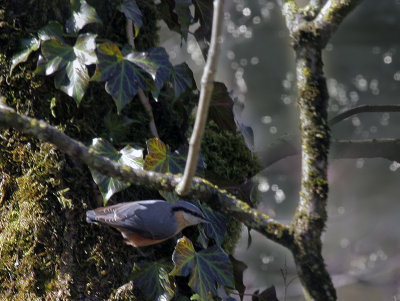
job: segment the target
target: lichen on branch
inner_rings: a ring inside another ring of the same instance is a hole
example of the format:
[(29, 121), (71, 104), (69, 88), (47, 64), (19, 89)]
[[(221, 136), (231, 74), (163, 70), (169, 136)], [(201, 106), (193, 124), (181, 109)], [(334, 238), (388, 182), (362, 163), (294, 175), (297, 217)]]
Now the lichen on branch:
[[(181, 180), (181, 176), (178, 175), (166, 174), (138, 169), (133, 169), (127, 166), (118, 164), (107, 158), (94, 154), (91, 150), (81, 143), (71, 138), (55, 128), (42, 121), (17, 114), (14, 110), (4, 105), (0, 105), (0, 128), (13, 128), (24, 133), (53, 144), (61, 151), (80, 160), (90, 167), (108, 176), (117, 178), (132, 183), (156, 190), (173, 191)], [(231, 195), (226, 191), (221, 189), (204, 179), (196, 177), (192, 179), (191, 187), (186, 197), (193, 198), (198, 198), (206, 202), (212, 207), (220, 210), (231, 215), (247, 226), (259, 232), (272, 240), (285, 246), (290, 246), (292, 242), (292, 238), (288, 226), (280, 223), (274, 220), (267, 215), (252, 208), (244, 202)]]

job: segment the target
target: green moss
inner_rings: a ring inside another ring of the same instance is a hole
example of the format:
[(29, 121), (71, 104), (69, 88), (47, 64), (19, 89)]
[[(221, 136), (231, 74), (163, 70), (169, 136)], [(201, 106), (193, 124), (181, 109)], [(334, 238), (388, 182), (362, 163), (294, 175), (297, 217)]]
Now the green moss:
[(238, 241), (240, 237), (242, 228), (242, 224), (239, 221), (232, 217), (228, 215), (226, 215), (227, 227), (227, 232), (222, 246), (225, 251), (229, 254), (233, 254), (235, 248)]
[(201, 151), (205, 159), (207, 165), (206, 174), (206, 178), (219, 186), (226, 186), (239, 185), (249, 178), (255, 175), (260, 170), (260, 166), (255, 156), (253, 156), (246, 146), (243, 139), (240, 135), (230, 132), (231, 131), (220, 130), (214, 122), (210, 121), (205, 131), (201, 147)]
[[(204, 157), (207, 166), (206, 171), (206, 178), (211, 182), (220, 186), (234, 186), (242, 184), (245, 180), (253, 176), (260, 170), (260, 166), (255, 156), (253, 156), (246, 146), (243, 139), (240, 135), (227, 131), (219, 129), (217, 125), (211, 120), (207, 126), (202, 143), (201, 152)], [(232, 252), (241, 233), (241, 224), (231, 216), (226, 215), (227, 223), (227, 234), (223, 246), (228, 253)]]
[[(0, 295), (6, 298), (13, 296), (14, 300), (30, 300), (45, 294), (46, 288), (45, 282), (49, 279), (54, 279), (57, 268), (57, 251), (59, 244), (56, 240), (56, 236), (49, 235), (48, 230), (58, 225), (59, 221), (54, 211), (58, 206), (56, 197), (50, 192), (58, 188), (61, 182), (58, 174), (64, 162), (58, 156), (53, 146), (44, 143), (36, 146), (33, 141), (25, 139), (16, 134), (12, 134), (4, 131), (1, 136), (8, 139), (0, 139), (0, 148), (5, 150), (0, 157), (0, 170), (7, 170), (10, 182), (15, 183), (8, 191), (8, 197), (3, 199), (1, 205), (0, 226), (2, 230), (0, 234), (0, 281), (2, 285), (0, 289)], [(19, 168), (11, 168), (17, 164), (19, 164)]]

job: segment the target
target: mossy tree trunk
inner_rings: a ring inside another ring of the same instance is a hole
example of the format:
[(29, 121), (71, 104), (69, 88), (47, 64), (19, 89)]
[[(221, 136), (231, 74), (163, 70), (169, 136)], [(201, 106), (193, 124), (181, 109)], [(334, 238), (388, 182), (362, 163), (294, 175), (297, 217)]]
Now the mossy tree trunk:
[[(53, 146), (25, 136), (14, 130), (0, 130), (0, 300), (29, 300), (45, 299), (50, 300), (101, 300), (110, 298), (115, 289), (127, 282), (133, 265), (133, 249), (125, 245), (119, 235), (108, 228), (90, 227), (85, 221), (85, 209), (100, 206), (102, 201), (86, 166), (62, 153)], [(72, 99), (54, 87), (53, 78), (33, 75), (37, 55), (32, 55), (28, 62), (17, 67), (9, 77), (10, 57), (15, 53), (20, 39), (29, 37), (50, 21), (55, 20), (64, 25), (70, 14), (68, 1), (32, 1), (24, 0), (14, 1), (0, 0), (0, 93), (19, 113), (47, 121), (82, 142), (89, 143), (91, 138), (101, 136), (106, 129), (99, 121), (110, 111), (115, 113), (115, 106), (111, 98), (100, 84), (91, 84), (83, 103), (78, 108)], [(124, 31), (124, 17), (115, 18), (106, 0), (96, 4), (105, 24), (112, 23), (112, 31), (105, 25), (103, 31), (109, 31), (109, 36), (120, 36), (119, 30)], [(155, 197), (155, 192), (135, 187), (121, 194), (121, 198), (135, 199)], [(147, 26), (144, 18), (147, 33), (138, 44), (150, 43), (154, 44), (157, 39), (157, 28), (155, 24)], [(131, 135), (137, 137), (148, 136), (146, 123), (135, 125)], [(146, 114), (138, 103), (134, 103), (126, 110), (132, 110), (142, 118), (146, 119)], [(147, 5), (142, 11), (151, 14), (151, 5)]]

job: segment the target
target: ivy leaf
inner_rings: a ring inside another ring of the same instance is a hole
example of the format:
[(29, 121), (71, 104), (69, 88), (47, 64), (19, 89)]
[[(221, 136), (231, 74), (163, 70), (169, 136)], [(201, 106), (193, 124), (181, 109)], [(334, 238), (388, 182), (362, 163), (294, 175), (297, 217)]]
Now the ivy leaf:
[[(144, 169), (154, 171), (165, 173), (170, 172), (168, 173), (176, 174), (183, 173), (185, 167), (188, 149), (186, 147), (182, 147), (172, 153), (165, 144), (158, 138), (152, 138), (146, 141), (147, 149), (147, 154), (145, 158)], [(202, 156), (200, 156), (197, 170), (196, 175), (203, 175), (205, 168), (205, 164)]]
[[(154, 171), (165, 173), (170, 172), (168, 173), (176, 174), (183, 173), (185, 167), (187, 155), (188, 152), (187, 147), (182, 147), (172, 153), (165, 144), (158, 138), (152, 138), (146, 141), (147, 149), (147, 154), (145, 158), (144, 165), (144, 169)], [(173, 203), (181, 198), (173, 192), (158, 191), (168, 202)], [(196, 176), (204, 176), (205, 164), (204, 160), (202, 156), (200, 156), (196, 172)]]
[(90, 79), (87, 70), (86, 66), (78, 60), (73, 60), (68, 62), (63, 71), (56, 74), (54, 82), (55, 82), (55, 87), (66, 93), (68, 95), (74, 98), (75, 102), (79, 104), (83, 97), (87, 88)]
[(55, 39), (46, 40), (42, 45), (41, 51), (45, 60), (45, 74), (50, 75), (54, 73), (59, 70), (65, 69), (67, 64), (72, 61), (76, 58), (72, 46), (63, 43)]
[(192, 23), (193, 22), (193, 18), (190, 9), (191, 4), (192, 6), (192, 0), (175, 0), (175, 8), (174, 10), (177, 16), (179, 25), (180, 25), (180, 30), (183, 38), (186, 40), (189, 29), (189, 27)]
[(205, 204), (199, 202), (196, 204), (200, 207), (206, 218), (212, 223), (202, 224), (202, 226), (205, 230), (205, 234), (210, 238), (214, 239), (214, 240), (218, 246), (221, 246), (224, 240), (227, 228), (226, 227), (226, 221), (224, 215), (218, 212), (213, 210)]
[(166, 145), (158, 138), (153, 138), (146, 141), (148, 153), (145, 158), (144, 168), (147, 170), (151, 170), (164, 173), (168, 172), (174, 174), (183, 173), (186, 161), (186, 157), (181, 154), (177, 151), (173, 152), (170, 152)]
[(163, 0), (157, 7), (160, 13), (161, 17), (167, 25), (169, 29), (176, 32), (180, 34), (184, 40), (187, 40), (188, 31), (189, 25), (193, 24), (193, 18), (190, 11), (191, 0)]
[(137, 93), (139, 88), (145, 89), (146, 83), (145, 72), (149, 74), (153, 79), (156, 77), (157, 67), (156, 63), (151, 60), (147, 52), (134, 52), (132, 49), (124, 48), (122, 53), (114, 43), (102, 43), (97, 48), (98, 63), (96, 72), (92, 80), (97, 80), (106, 81), (105, 89), (112, 96), (116, 104), (118, 113), (128, 104)]
[(186, 63), (183, 63), (172, 67), (170, 74), (170, 80), (172, 84), (174, 92), (174, 96), (176, 100), (182, 93), (183, 93), (188, 89), (195, 87), (193, 76), (193, 74), (189, 67), (188, 67)]
[(219, 286), (217, 289), (217, 295), (220, 299), (222, 301), (236, 301), (238, 300), (232, 297), (227, 295), (226, 289), (223, 287)]
[(41, 41), (47, 41), (45, 40), (55, 39), (61, 42), (64, 42), (63, 37), (63, 26), (59, 23), (56, 21), (50, 21), (49, 23), (38, 31), (38, 36)]
[(153, 171), (164, 172), (164, 173), (168, 170), (166, 169), (165, 164), (167, 153), (166, 145), (158, 138), (152, 138), (146, 141), (147, 149), (147, 154), (145, 158), (144, 165), (144, 169), (147, 170)]
[[(128, 60), (137, 66), (141, 68), (155, 80), (157, 72), (158, 66), (156, 62), (157, 58), (157, 55), (156, 50), (152, 57), (149, 52), (134, 52), (130, 46), (129, 46), (122, 49), (122, 53), (126, 58)], [(167, 56), (166, 52), (165, 53)]]
[(118, 10), (124, 14), (126, 18), (131, 20), (134, 22), (135, 26), (139, 28), (143, 26), (142, 18), (142, 14), (136, 3), (136, 1), (132, 0), (128, 1), (125, 1), (118, 6)]
[(83, 64), (88, 65), (95, 64), (97, 61), (97, 57), (95, 52), (96, 46), (96, 40), (95, 42), (96, 35), (90, 34), (89, 33), (85, 34), (79, 35), (74, 46), (74, 52), (76, 56)]
[[(144, 169), (154, 171), (165, 173), (169, 173), (176, 174), (183, 173), (185, 167), (187, 155), (187, 148), (183, 147), (173, 152), (171, 152), (165, 144), (158, 138), (152, 138), (146, 141), (147, 149), (147, 154), (144, 161)], [(168, 202), (173, 203), (180, 199), (180, 198), (176, 193), (172, 192), (158, 191)], [(198, 162), (198, 166), (196, 171), (196, 175), (204, 175), (205, 165), (204, 159), (201, 155)]]
[(168, 171), (171, 173), (176, 174), (183, 173), (186, 163), (187, 156), (187, 152), (185, 153), (180, 152), (180, 150), (176, 150), (173, 152), (169, 152), (168, 151), (166, 160), (168, 165)]
[(194, 19), (199, 22), (200, 26), (195, 32), (194, 35), (202, 51), (204, 57), (206, 58), (208, 52), (209, 44), (211, 37), (212, 24), (213, 14), (213, 0), (192, 0), (195, 8), (195, 14)]
[(169, 267), (168, 265), (162, 264), (155, 262), (144, 261), (144, 262), (135, 263), (131, 276), (134, 282), (135, 286), (139, 287), (149, 300), (159, 300), (159, 297), (163, 295), (167, 297), (162, 300), (170, 300), (174, 292), (170, 281), (169, 276), (167, 271)]
[(107, 130), (106, 134), (109, 138), (111, 142), (114, 142), (119, 143), (123, 140), (125, 139), (129, 132), (129, 127), (132, 123), (136, 122), (140, 122), (129, 118), (128, 117), (121, 114), (119, 115), (110, 111), (109, 111), (104, 118), (104, 125)]
[(220, 247), (215, 246), (196, 252), (191, 241), (185, 237), (179, 239), (172, 257), (175, 266), (173, 270), (170, 274), (173, 275), (186, 276), (190, 275), (189, 285), (199, 296), (201, 300), (210, 300), (209, 295), (214, 296), (217, 294), (216, 285), (233, 287), (234, 284), (232, 266), (228, 256)]
[(10, 75), (11, 75), (14, 69), (17, 65), (26, 61), (31, 53), (38, 50), (40, 46), (40, 41), (35, 37), (33, 37), (29, 39), (22, 39), (19, 41), (19, 45), (18, 47), (20, 51), (13, 55), (12, 60), (11, 58)]
[(66, 29), (67, 33), (77, 33), (84, 27), (88, 24), (95, 23), (102, 23), (100, 18), (99, 18), (95, 9), (91, 6), (84, 0), (71, 0), (72, 16), (67, 20), (66, 25)]
[(214, 296), (216, 292), (215, 287), (215, 283), (225, 286), (234, 287), (232, 267), (228, 255), (220, 248), (216, 246), (195, 253), (197, 263), (193, 271), (189, 284), (192, 289), (205, 299), (209, 292)]
[(196, 263), (194, 259), (196, 254), (194, 247), (191, 241), (184, 236), (182, 238), (178, 239), (177, 244), (173, 253), (172, 258), (175, 266), (173, 270), (170, 274), (176, 276), (174, 275), (185, 276), (189, 276), (195, 267)]
[(78, 36), (75, 46), (73, 47), (55, 39), (46, 40), (42, 44), (41, 50), (45, 61), (44, 66), (42, 60), (38, 60), (38, 65), (37, 72), (43, 69), (46, 75), (50, 75), (58, 71), (55, 78), (55, 86), (70, 96), (73, 97), (77, 104), (79, 104), (83, 97), (87, 88), (89, 81), (88, 71), (86, 66), (96, 62), (96, 56), (94, 51), (96, 46), (95, 41), (96, 35), (90, 34), (85, 34)]
[[(134, 169), (143, 169), (143, 149), (139, 148), (134, 148), (128, 145), (118, 152), (110, 143), (100, 138), (94, 138), (90, 147), (90, 151), (95, 154), (103, 156), (108, 158), (115, 162), (126, 165)], [(119, 180), (102, 174), (94, 169), (90, 169), (93, 178), (96, 184), (98, 185), (103, 197), (105, 206), (112, 195), (130, 186), (130, 183), (123, 182)]]
[(169, 57), (164, 47), (156, 47), (149, 50), (149, 59), (153, 61), (156, 64), (155, 84), (158, 90), (160, 90), (163, 86), (165, 81), (169, 78), (171, 71), (172, 66), (169, 60)]
[(169, 29), (176, 32), (181, 34), (180, 28), (178, 20), (178, 17), (174, 11), (175, 0), (164, 0), (164, 1), (160, 1), (160, 2), (157, 6), (157, 8), (159, 12), (159, 14), (162, 19), (167, 25)]
[(233, 110), (233, 105), (234, 103), (224, 83), (218, 82), (214, 82), (214, 86), (211, 98), (209, 114), (209, 118), (215, 122), (219, 127), (219, 128), (231, 131), (236, 133), (236, 124), (234, 119)]
[(243, 262), (239, 260), (238, 260), (231, 255), (229, 255), (229, 257), (233, 267), (233, 271), (235, 284), (235, 287), (239, 293), (241, 301), (243, 298), (246, 288), (243, 282), (243, 276), (244, 272), (247, 268), (247, 265)]
[(76, 59), (75, 59), (67, 64), (66, 69), (66, 73), (60, 72), (57, 74), (55, 79), (56, 87), (75, 99), (75, 101), (79, 104), (84, 95), (90, 80), (86, 66), (96, 63), (97, 59), (95, 52), (95, 35), (89, 34), (79, 35), (73, 49)]
[(259, 292), (258, 290), (254, 292), (252, 299), (252, 301), (278, 301), (278, 298), (277, 298), (275, 286), (271, 286), (260, 293)]

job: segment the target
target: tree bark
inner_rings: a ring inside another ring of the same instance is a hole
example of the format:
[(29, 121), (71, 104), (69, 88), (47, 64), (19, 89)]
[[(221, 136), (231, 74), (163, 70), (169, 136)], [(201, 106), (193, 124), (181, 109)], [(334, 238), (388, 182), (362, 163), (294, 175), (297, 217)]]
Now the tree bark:
[(330, 137), (327, 115), (328, 93), (323, 71), (322, 50), (325, 46), (343, 19), (359, 1), (345, 0), (340, 1), (328, 0), (323, 7), (321, 1), (311, 1), (309, 5), (303, 8), (299, 8), (294, 0), (283, 1), (282, 11), (291, 39), (291, 43), (295, 52), (297, 87), (297, 102), (300, 112), (301, 148), (301, 157), (302, 168), (300, 198), (291, 226), (291, 230), (293, 234), (293, 245), (289, 247), (293, 254), (306, 299), (323, 300), (336, 300), (336, 292), (322, 256), (322, 248), (321, 235), (326, 224), (327, 216), (326, 208), (328, 193), (328, 187), (327, 174)]
[(292, 229), (294, 237), (294, 244), (292, 251), (300, 278), (307, 298), (318, 300), (336, 300), (336, 294), (333, 284), (325, 266), (321, 252), (322, 248), (321, 235), (327, 219), (326, 204), (328, 193), (327, 171), (328, 163), (327, 159), (328, 155), (330, 135), (327, 120), (327, 108), (328, 96), (326, 84), (322, 68), (321, 50), (316, 46), (314, 37), (307, 37), (304, 43), (296, 46), (296, 68), (297, 72), (298, 104), (300, 111), (300, 123), (302, 142), (302, 176), (300, 198), (292, 225)]

